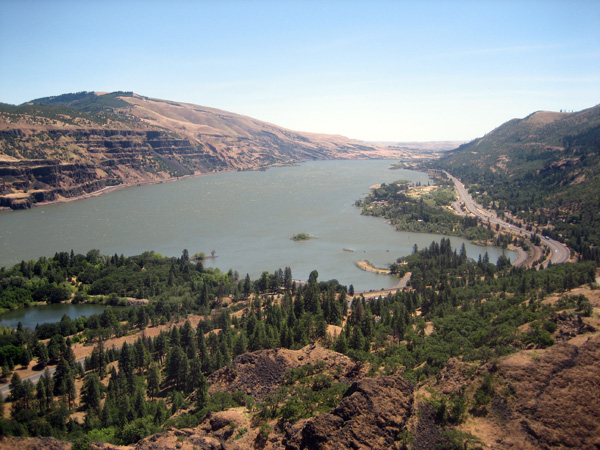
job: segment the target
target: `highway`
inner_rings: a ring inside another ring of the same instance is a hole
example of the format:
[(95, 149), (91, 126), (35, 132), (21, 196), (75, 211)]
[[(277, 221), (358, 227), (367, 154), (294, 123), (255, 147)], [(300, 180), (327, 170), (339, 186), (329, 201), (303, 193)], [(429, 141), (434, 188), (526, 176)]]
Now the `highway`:
[[(484, 222), (489, 221), (490, 224), (499, 226), (511, 232), (520, 234), (530, 239), (533, 233), (514, 225), (512, 225), (498, 218), (495, 213), (487, 210), (473, 200), (471, 196), (467, 191), (461, 181), (456, 178), (447, 172), (444, 173), (452, 180), (455, 186), (459, 197), (458, 201), (463, 203), (467, 211), (473, 214)], [(565, 245), (555, 240), (551, 239), (542, 238), (541, 243), (550, 249), (550, 256), (549, 260), (554, 264), (558, 264), (567, 262), (570, 256), (570, 251)], [(43, 373), (43, 370), (22, 379), (30, 379), (35, 385)], [(0, 386), (0, 394), (7, 398), (9, 391), (9, 383)], [(514, 261), (512, 265), (521, 265), (525, 263), (527, 258), (521, 257)], [(529, 260), (537, 260), (542, 255), (539, 250)], [(55, 367), (49, 367), (50, 374), (54, 373)], [(86, 358), (81, 358), (76, 361), (82, 363)], [(393, 289), (401, 288), (403, 286), (395, 286)], [(544, 263), (546, 267), (548, 263), (548, 258)], [(408, 280), (402, 280), (404, 283)], [(534, 253), (536, 248), (534, 246)]]
[[(517, 226), (509, 224), (497, 217), (495, 213), (487, 210), (473, 200), (471, 196), (467, 191), (461, 181), (456, 178), (447, 172), (444, 173), (452, 180), (456, 188), (459, 198), (459, 202), (463, 203), (467, 211), (473, 214), (485, 222), (489, 221), (490, 224), (499, 226), (511, 232), (520, 234), (529, 238), (533, 237), (533, 233)], [(558, 264), (567, 262), (570, 256), (570, 251), (565, 245), (555, 240), (547, 238), (542, 238), (540, 242), (550, 250), (550, 258), (545, 261), (543, 265), (547, 266), (549, 260), (553, 264)], [(525, 261), (519, 261), (521, 265)], [(539, 259), (534, 256), (534, 260)]]
[[(35, 385), (41, 377), (45, 372), (45, 370), (43, 370), (32, 374), (28, 376), (22, 377), (21, 381), (29, 380)], [(9, 382), (4, 384), (0, 385), (0, 396), (1, 394), (5, 400), (8, 396), (9, 390), (10, 379)], [(48, 366), (47, 369), (49, 372), (50, 376), (52, 376), (56, 370), (56, 366)], [(76, 360), (76, 363), (84, 364), (86, 357), (83, 357)], [(20, 371), (16, 370), (15, 372), (17, 373)]]

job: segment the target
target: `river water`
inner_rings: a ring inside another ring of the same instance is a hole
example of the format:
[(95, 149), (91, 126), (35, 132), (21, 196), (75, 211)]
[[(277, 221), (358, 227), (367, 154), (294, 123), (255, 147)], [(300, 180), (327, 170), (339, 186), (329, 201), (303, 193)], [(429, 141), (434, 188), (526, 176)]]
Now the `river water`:
[[(429, 178), (425, 173), (403, 170), (389, 170), (391, 161), (367, 160), (363, 161), (320, 161), (256, 172), (223, 173), (160, 184), (133, 187), (108, 193), (98, 197), (66, 203), (39, 207), (24, 211), (4, 212), (0, 214), (0, 267), (15, 264), (22, 260), (54, 255), (58, 251), (73, 251), (84, 254), (91, 249), (98, 249), (104, 254), (136, 255), (151, 249), (166, 256), (180, 256), (184, 248), (191, 253), (215, 251), (215, 258), (206, 260), (206, 265), (226, 271), (232, 269), (255, 278), (263, 272), (291, 266), (294, 279), (306, 280), (313, 269), (318, 271), (320, 280), (336, 279), (346, 285), (353, 284), (357, 290), (391, 287), (397, 282), (394, 278), (362, 271), (355, 266), (356, 261), (365, 259), (377, 266), (384, 266), (411, 252), (415, 243), (421, 248), (441, 239), (439, 235), (398, 232), (382, 219), (362, 216), (353, 205), (356, 200), (366, 195), (373, 184), (405, 180), (427, 184)], [(452, 237), (451, 242), (457, 248), (465, 242), (468, 255), (475, 258), (487, 251), (493, 263), (502, 253), (502, 249), (476, 246), (462, 239)], [(309, 233), (317, 238), (295, 243), (290, 238), (297, 233)]]
[(82, 316), (89, 316), (95, 314), (101, 314), (106, 308), (105, 306), (93, 304), (53, 304), (51, 305), (35, 306), (7, 312), (0, 317), (0, 325), (16, 328), (20, 322), (26, 328), (35, 329), (37, 324), (60, 322), (64, 315), (68, 315), (72, 320)]

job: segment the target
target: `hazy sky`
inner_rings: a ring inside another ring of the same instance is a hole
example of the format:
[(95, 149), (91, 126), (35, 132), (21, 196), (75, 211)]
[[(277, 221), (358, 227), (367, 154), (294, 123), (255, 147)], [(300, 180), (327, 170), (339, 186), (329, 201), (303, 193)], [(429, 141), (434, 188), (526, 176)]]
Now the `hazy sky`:
[(71, 92), (128, 90), (150, 97), (200, 104), (247, 115), (295, 130), (341, 134), (355, 139), (392, 141), (427, 140), (468, 140), (481, 136), (506, 121), (539, 110), (580, 110), (600, 103), (600, 0), (538, 1), (339, 1), (319, 0), (297, 1), (152, 1), (106, 0), (100, 1), (0, 0), (0, 102), (19, 104), (35, 98)]

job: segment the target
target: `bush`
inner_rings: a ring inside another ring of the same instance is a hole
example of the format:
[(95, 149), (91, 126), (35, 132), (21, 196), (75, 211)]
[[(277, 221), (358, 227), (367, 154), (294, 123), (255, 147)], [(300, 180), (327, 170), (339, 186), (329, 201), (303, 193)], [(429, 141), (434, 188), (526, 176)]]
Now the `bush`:
[(116, 438), (116, 431), (117, 431), (115, 427), (107, 427), (109, 428), (93, 429), (88, 432), (88, 442), (104, 442), (112, 444), (118, 445), (118, 441)]
[(161, 430), (161, 428), (155, 425), (150, 417), (146, 417), (142, 418), (139, 418), (125, 425), (122, 430), (118, 433), (118, 437), (123, 445), (128, 445), (137, 442), (143, 438)]

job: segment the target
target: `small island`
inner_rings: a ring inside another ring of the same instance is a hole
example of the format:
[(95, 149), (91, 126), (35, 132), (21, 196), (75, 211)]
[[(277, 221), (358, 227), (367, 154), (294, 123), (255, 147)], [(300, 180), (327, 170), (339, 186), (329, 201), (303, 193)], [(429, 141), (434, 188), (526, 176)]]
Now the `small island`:
[(298, 233), (300, 234), (296, 234), (291, 237), (291, 240), (296, 241), (305, 241), (311, 239), (316, 238), (315, 236), (305, 233)]

